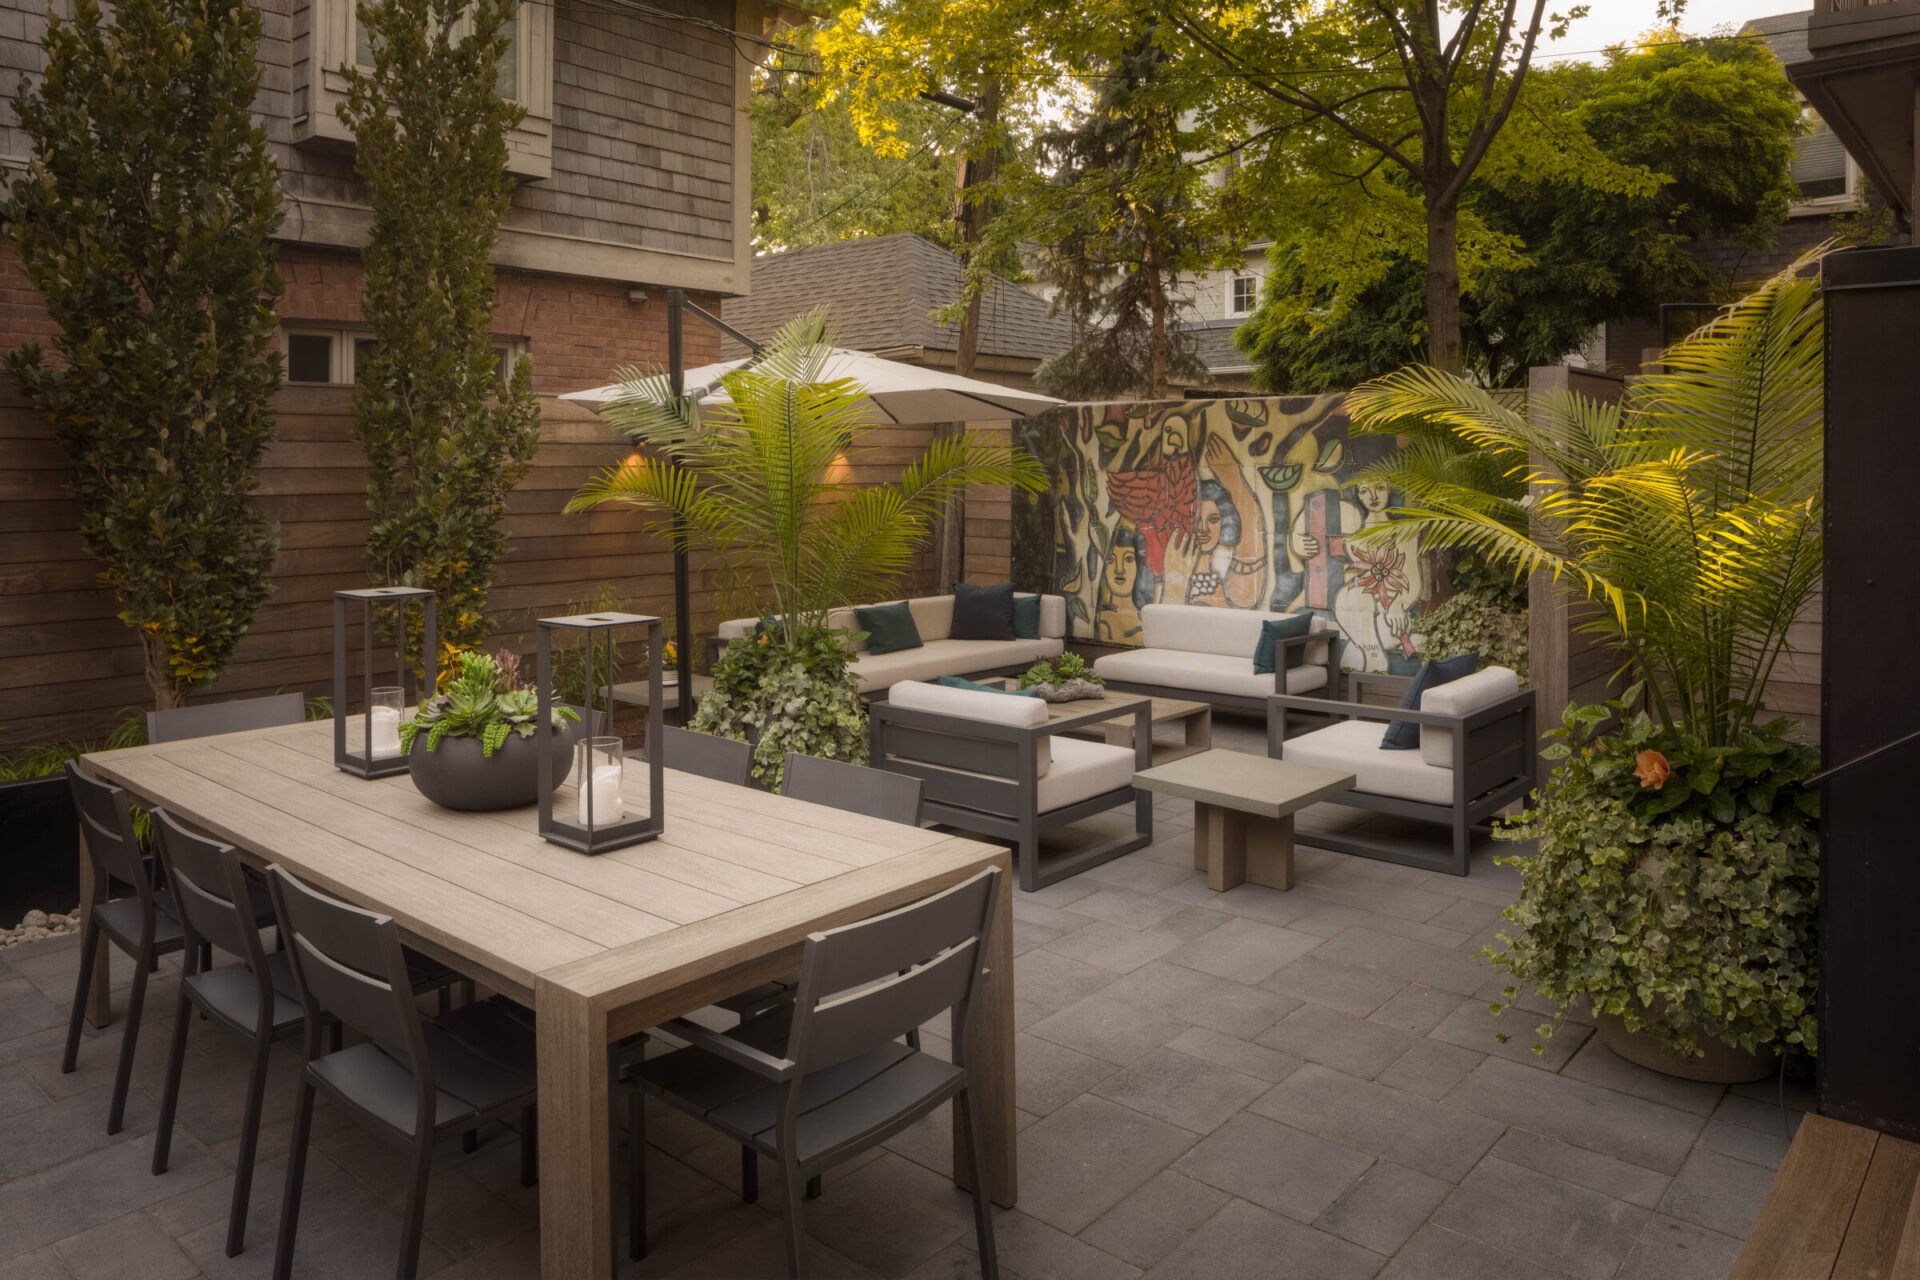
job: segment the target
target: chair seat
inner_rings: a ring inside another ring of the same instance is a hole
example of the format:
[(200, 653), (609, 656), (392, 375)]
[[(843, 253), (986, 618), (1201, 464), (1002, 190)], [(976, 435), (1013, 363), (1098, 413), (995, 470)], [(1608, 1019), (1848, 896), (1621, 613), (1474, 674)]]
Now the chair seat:
[[(255, 976), (244, 964), (235, 963), (221, 966), (187, 977), (184, 981), (190, 996), (216, 1016), (249, 1035), (257, 1034), (258, 1000)], [(265, 965), (273, 993), (271, 1032), (277, 1033), (298, 1025), (304, 1018), (290, 964), (284, 951), (266, 955)]]
[(1453, 804), (1454, 770), (1427, 764), (1419, 750), (1388, 750), (1381, 746), (1386, 725), (1374, 720), (1348, 719), (1286, 740), (1281, 746), (1281, 758), (1286, 762), (1351, 773), (1356, 777), (1354, 791), (1437, 805)]
[[(1140, 648), (1102, 655), (1093, 664), (1096, 673), (1113, 682), (1183, 689), (1202, 695), (1211, 693), (1263, 700), (1276, 691), (1274, 675), (1254, 673), (1251, 654), (1225, 654), (1161, 648)], [(1285, 692), (1296, 696), (1326, 686), (1327, 674), (1325, 665), (1301, 665), (1285, 670)]]
[[(434, 1070), (436, 1089), (433, 1129), (444, 1130), (532, 1097), (535, 1087), (535, 1047), (531, 1027), (494, 999), (465, 1006), (422, 1025), (423, 1038)], [(366, 1041), (316, 1059), (307, 1067), (313, 1081), (407, 1138), (415, 1136), (416, 1084), (410, 1067), (376, 1042)]]
[(1037, 810), (1042, 813), (1070, 806), (1131, 785), (1136, 765), (1135, 749), (1056, 735), (1052, 742), (1053, 762), (1050, 771), (1037, 782)]
[[(94, 905), (93, 914), (101, 928), (126, 950), (137, 948), (141, 937), (141, 912), (138, 897), (129, 896)], [(160, 950), (177, 949), (182, 942), (184, 934), (170, 891), (163, 889), (154, 891), (155, 929), (153, 943)]]

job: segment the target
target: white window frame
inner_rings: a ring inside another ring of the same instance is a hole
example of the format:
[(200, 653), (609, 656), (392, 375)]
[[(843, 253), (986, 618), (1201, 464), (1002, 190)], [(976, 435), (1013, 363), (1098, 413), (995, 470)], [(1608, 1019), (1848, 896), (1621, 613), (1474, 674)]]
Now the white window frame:
[[(290, 338), (297, 336), (327, 337), (332, 342), (329, 380), (324, 383), (285, 379), (285, 385), (301, 387), (334, 386), (353, 386), (357, 379), (357, 342), (371, 340), (372, 332), (369, 328), (293, 322), (281, 325), (279, 343), (283, 359), (290, 354)], [(519, 357), (529, 354), (529, 342), (523, 337), (492, 335), (490, 344), (499, 361), (495, 377), (502, 382), (510, 375)]]
[[(1842, 144), (1842, 151), (1844, 158), (1844, 191), (1833, 195), (1798, 199), (1790, 204), (1788, 217), (1824, 216), (1839, 212), (1847, 212), (1861, 207), (1860, 187), (1862, 172), (1850, 152)], [(1811, 104), (1800, 98), (1799, 104), (1803, 112), (1811, 110)], [(1794, 141), (1797, 148), (1799, 139)]]
[[(1224, 298), (1226, 318), (1242, 318), (1251, 315), (1257, 308), (1261, 276), (1257, 273), (1249, 271), (1231, 272), (1227, 277)], [(1242, 308), (1237, 297), (1239, 285), (1244, 281), (1251, 282), (1252, 296), (1252, 305)]]
[[(352, 146), (354, 135), (339, 118), (337, 108), (346, 98), (346, 68), (357, 60), (358, 34), (356, 0), (295, 0), (294, 27), (292, 133), (295, 144)], [(554, 53), (554, 12), (552, 0), (521, 0), (514, 30), (516, 100), (527, 110), (524, 120), (509, 136), (508, 172), (519, 178), (531, 180), (550, 178), (552, 171)]]

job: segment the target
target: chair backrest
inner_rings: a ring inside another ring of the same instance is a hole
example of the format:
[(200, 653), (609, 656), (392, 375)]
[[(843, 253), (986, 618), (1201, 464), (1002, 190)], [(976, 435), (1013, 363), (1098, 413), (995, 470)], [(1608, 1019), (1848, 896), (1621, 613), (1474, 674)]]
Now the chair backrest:
[(895, 911), (809, 937), (804, 949), (788, 1052), (804, 1073), (825, 1069), (894, 1040), (947, 1009), (955, 1009), (953, 1061), (964, 1066), (968, 1005), (986, 958), (1002, 871), (994, 866), (949, 889)]
[(396, 925), (391, 918), (349, 905), (309, 887), (277, 864), (268, 868), (266, 875), (309, 1027), (309, 1054), (315, 1049), (317, 1030), (328, 1014), (406, 1059), (418, 1078), (431, 1082), (431, 1070)]
[(93, 778), (81, 772), (75, 762), (68, 761), (66, 770), (81, 828), (83, 849), (100, 877), (121, 881), (133, 887), (144, 902), (151, 900), (151, 885), (133, 828), (129, 798), (123, 789)]
[(193, 964), (198, 942), (203, 941), (246, 961), (250, 969), (264, 981), (264, 954), (241, 862), (233, 847), (189, 831), (164, 809), (153, 810), (156, 849), (186, 935), (188, 963)]
[(745, 743), (671, 726), (663, 726), (662, 748), (665, 754), (662, 763), (669, 768), (736, 785), (747, 786), (752, 764), (752, 749)]
[(166, 743), (220, 734), (303, 723), (305, 719), (305, 700), (303, 694), (293, 692), (282, 694), (146, 712), (148, 743)]
[(789, 752), (785, 759), (783, 795), (894, 822), (916, 826), (920, 825), (923, 785), (920, 779), (878, 769)]

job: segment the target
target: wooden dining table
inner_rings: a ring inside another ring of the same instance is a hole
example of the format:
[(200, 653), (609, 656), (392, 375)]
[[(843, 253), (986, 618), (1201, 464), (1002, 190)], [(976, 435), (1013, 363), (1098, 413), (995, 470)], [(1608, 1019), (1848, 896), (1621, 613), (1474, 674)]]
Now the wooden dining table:
[[(369, 781), (334, 768), (331, 723), (321, 722), (86, 755), (83, 768), (238, 848), (252, 865), (278, 864), (332, 895), (393, 917), (409, 944), (537, 1013), (541, 1274), (551, 1280), (611, 1277), (614, 1265), (608, 1049), (623, 1038), (795, 969), (807, 935), (901, 906), (996, 865), (1004, 870), (986, 977), (970, 1021), (968, 1060), (983, 1118), (989, 1193), (1002, 1206), (1016, 1200), (1010, 859), (996, 846), (666, 770), (664, 834), (652, 841), (589, 857), (540, 839), (533, 808), (477, 813), (442, 810), (420, 795), (406, 775)], [(623, 780), (626, 804), (646, 804), (646, 770), (633, 762)], [(106, 964), (89, 999), (90, 1021), (107, 1020)], [(955, 1141), (955, 1180), (970, 1187), (963, 1142)], [(83, 899), (95, 894), (83, 857)]]

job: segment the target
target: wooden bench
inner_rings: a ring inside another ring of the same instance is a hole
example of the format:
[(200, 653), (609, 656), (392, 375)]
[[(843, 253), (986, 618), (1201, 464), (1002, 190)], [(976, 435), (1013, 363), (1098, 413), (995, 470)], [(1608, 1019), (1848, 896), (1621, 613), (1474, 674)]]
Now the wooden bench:
[(1802, 1123), (1730, 1274), (1731, 1280), (1860, 1280), (1920, 1277), (1920, 1203), (1920, 1145), (1810, 1113)]

